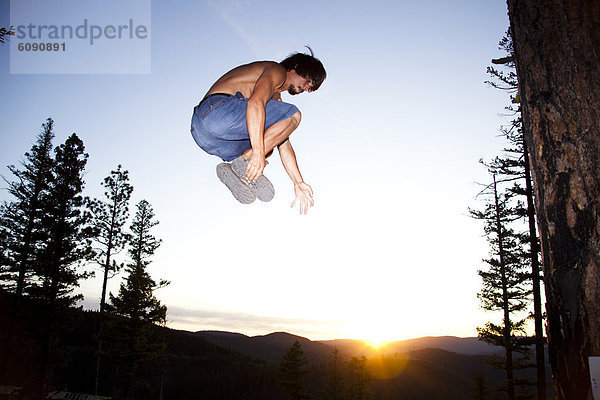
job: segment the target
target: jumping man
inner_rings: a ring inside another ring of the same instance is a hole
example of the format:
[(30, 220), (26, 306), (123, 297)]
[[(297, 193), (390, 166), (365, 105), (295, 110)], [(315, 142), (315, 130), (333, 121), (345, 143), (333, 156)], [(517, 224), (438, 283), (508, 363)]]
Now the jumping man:
[(300, 213), (306, 214), (309, 207), (314, 205), (312, 188), (304, 182), (298, 166), (296, 156), (289, 138), (301, 121), (301, 114), (296, 106), (281, 101), (281, 92), (286, 91), (292, 95), (316, 91), (325, 79), (326, 72), (321, 62), (311, 55), (295, 53), (279, 63), (268, 61), (255, 62), (234, 68), (216, 81), (203, 99), (194, 109), (191, 126), (192, 135), (198, 146), (208, 153), (220, 157), (224, 162), (217, 166), (217, 175), (238, 201), (248, 205), (255, 200), (270, 201), (274, 195), (274, 189), (270, 181), (262, 173), (274, 148), (277, 147), (283, 166), (294, 184), (295, 198), (291, 206), (299, 202)]

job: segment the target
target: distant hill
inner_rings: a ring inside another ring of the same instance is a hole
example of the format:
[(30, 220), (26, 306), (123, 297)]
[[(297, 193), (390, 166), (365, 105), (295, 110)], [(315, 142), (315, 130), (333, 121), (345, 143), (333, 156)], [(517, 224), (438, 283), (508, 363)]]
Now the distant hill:
[(251, 357), (264, 360), (272, 363), (279, 364), (282, 360), (283, 356), (289, 348), (295, 341), (299, 341), (302, 346), (306, 358), (312, 363), (322, 363), (326, 362), (328, 356), (331, 351), (331, 347), (323, 343), (312, 341), (306, 338), (283, 332), (272, 333), (267, 335), (250, 337), (242, 334), (236, 333), (217, 331), (197, 331), (195, 335), (209, 342), (224, 348), (245, 354)]
[(468, 355), (490, 355), (499, 352), (499, 348), (480, 341), (476, 338), (461, 338), (449, 336), (439, 337), (427, 337), (402, 341), (389, 342), (377, 350), (365, 341), (348, 339), (342, 339), (323, 341), (315, 341), (299, 336), (283, 332), (278, 332), (260, 336), (249, 336), (237, 333), (218, 331), (199, 331), (194, 334), (213, 344), (257, 358), (272, 362), (279, 363), (287, 350), (295, 341), (299, 341), (308, 360), (317, 363), (325, 362), (332, 350), (336, 348), (344, 355), (348, 357), (355, 356), (361, 356), (372, 357), (380, 355), (392, 355), (396, 353), (407, 353), (425, 349), (439, 349), (454, 353)]

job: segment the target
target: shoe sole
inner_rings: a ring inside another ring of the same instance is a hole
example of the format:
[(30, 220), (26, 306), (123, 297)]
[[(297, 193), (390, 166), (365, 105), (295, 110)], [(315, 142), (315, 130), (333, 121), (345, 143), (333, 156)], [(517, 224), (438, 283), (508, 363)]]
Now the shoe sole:
[(272, 183), (263, 174), (253, 183), (249, 183), (246, 177), (246, 171), (248, 160), (242, 157), (237, 157), (231, 164), (231, 169), (237, 177), (249, 185), (250, 188), (258, 199), (264, 202), (270, 202), (274, 197), (275, 192)]
[(217, 175), (220, 180), (230, 191), (236, 200), (243, 204), (250, 204), (256, 200), (256, 196), (249, 186), (240, 179), (233, 171), (230, 164), (226, 163), (221, 163), (217, 165), (216, 170)]

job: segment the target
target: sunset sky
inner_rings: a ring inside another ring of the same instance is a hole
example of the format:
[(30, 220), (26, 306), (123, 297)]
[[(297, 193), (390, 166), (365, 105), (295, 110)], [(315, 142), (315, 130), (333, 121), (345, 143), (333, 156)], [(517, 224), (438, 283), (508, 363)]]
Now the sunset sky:
[[(85, 177), (87, 196), (101, 195), (101, 180), (120, 163), (129, 171), (134, 190), (132, 205), (143, 199), (150, 201), (160, 222), (154, 233), (163, 241), (149, 269), (153, 278), (170, 280), (172, 285), (156, 293), (168, 307), (168, 326), (179, 329), (233, 331), (255, 336), (281, 330), (315, 339), (353, 338), (377, 341), (443, 335), (476, 336), (476, 327), (492, 317), (481, 310), (476, 296), (481, 284), (476, 273), (488, 251), (480, 223), (469, 218), (467, 208), (480, 205), (475, 197), (488, 176), (477, 160), (498, 155), (504, 145), (498, 128), (507, 121), (503, 113), (508, 95), (484, 84), (490, 59), (503, 55), (497, 47), (508, 26), (505, 1), (458, 0), (374, 1), (183, 0), (175, 2), (122, 0), (138, 18), (149, 17), (147, 46), (134, 56), (127, 50), (96, 54), (93, 62), (99, 69), (112, 65), (114, 70), (101, 73), (60, 54), (51, 56), (73, 69), (66, 73), (29, 73), (26, 65), (44, 68), (47, 61), (25, 62), (10, 73), (10, 44), (0, 46), (0, 85), (4, 97), (0, 113), (0, 175), (13, 179), (6, 166), (18, 163), (49, 116), (55, 120), (56, 145), (74, 131), (82, 138), (90, 155)], [(232, 67), (256, 60), (279, 60), (309, 44), (326, 67), (329, 76), (318, 92), (282, 98), (299, 106), (304, 120), (291, 138), (305, 179), (315, 190), (315, 205), (305, 217), (290, 207), (294, 190), (275, 153), (264, 173), (275, 184), (276, 196), (271, 203), (238, 204), (216, 177), (215, 167), (221, 160), (198, 149), (189, 132), (192, 110), (215, 80)], [(50, 17), (74, 23), (95, 18), (112, 23), (110, 11), (91, 9), (55, 9)], [(100, 272), (97, 277), (81, 284), (85, 308), (97, 309), (101, 288)], [(10, 26), (10, 0), (1, 0), (0, 26)], [(119, 276), (109, 282), (113, 294), (118, 290)], [(34, 5), (42, 0), (12, 0)], [(59, 7), (59, 0), (44, 0)], [(3, 189), (0, 199), (10, 199)]]

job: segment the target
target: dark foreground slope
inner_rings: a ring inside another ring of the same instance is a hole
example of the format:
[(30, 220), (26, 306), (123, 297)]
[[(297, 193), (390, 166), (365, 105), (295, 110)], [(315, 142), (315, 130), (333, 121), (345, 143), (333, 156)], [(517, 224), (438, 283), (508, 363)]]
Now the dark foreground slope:
[[(98, 313), (72, 309), (55, 315), (56, 333), (51, 339), (52, 349), (47, 360), (46, 310), (43, 305), (26, 299), (17, 304), (9, 294), (0, 290), (0, 387), (20, 387), (21, 399), (40, 399), (48, 392), (55, 390), (79, 393), (94, 393), (95, 372), (97, 344), (95, 337), (98, 326)], [(135, 398), (139, 400), (162, 398), (166, 400), (190, 399), (257, 400), (282, 398), (277, 379), (277, 368), (272, 364), (210, 343), (190, 332), (154, 327), (151, 333), (152, 341), (166, 345), (164, 355), (156, 357), (140, 366), (137, 376)], [(129, 381), (123, 365), (118, 365), (110, 355), (106, 354), (102, 359), (98, 393), (118, 399), (126, 396)], [(43, 384), (47, 365), (51, 367), (51, 376), (45, 388)], [(107, 339), (102, 348), (110, 347)]]

